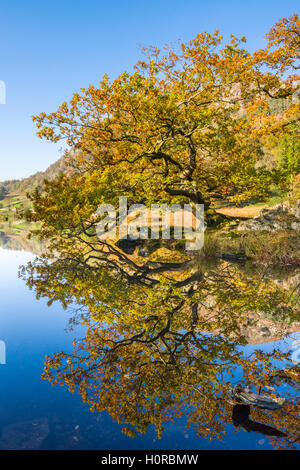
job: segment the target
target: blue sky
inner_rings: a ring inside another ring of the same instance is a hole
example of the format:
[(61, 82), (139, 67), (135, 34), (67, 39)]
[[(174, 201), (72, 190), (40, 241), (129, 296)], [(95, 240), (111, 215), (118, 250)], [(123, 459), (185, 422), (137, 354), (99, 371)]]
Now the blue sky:
[(73, 92), (92, 83), (96, 84), (106, 72), (112, 79), (124, 70), (131, 71), (132, 66), (141, 56), (139, 46), (155, 45), (160, 46), (180, 39), (184, 41), (192, 39), (198, 32), (219, 29), (225, 37), (233, 34), (246, 36), (250, 50), (263, 46), (265, 34), (279, 18), (289, 16), (297, 11), (297, 2), (293, 0), (253, 0), (247, 3), (240, 0), (184, 0), (114, 0), (52, 0), (48, 2), (37, 0), (0, 0), (0, 79), (6, 83), (7, 95), (5, 105), (0, 104), (0, 180), (25, 177), (45, 168), (60, 157), (59, 146), (42, 141), (36, 137), (34, 125), (30, 117), (42, 111), (49, 112), (55, 110), (61, 102), (70, 99)]

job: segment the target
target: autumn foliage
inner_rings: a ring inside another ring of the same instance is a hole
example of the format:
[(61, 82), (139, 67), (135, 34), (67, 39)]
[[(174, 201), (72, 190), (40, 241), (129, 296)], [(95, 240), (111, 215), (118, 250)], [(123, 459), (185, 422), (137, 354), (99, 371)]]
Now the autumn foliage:
[[(124, 428), (124, 432), (132, 436), (154, 425), (159, 437), (165, 424), (177, 416), (186, 416), (187, 426), (194, 426), (199, 435), (209, 438), (221, 437), (231, 418), (230, 388), (233, 372), (239, 371), (243, 385), (267, 388), (272, 380), (277, 385), (291, 382), (295, 387), (300, 378), (291, 366), (289, 354), (283, 354), (275, 349), (268, 354), (258, 350), (249, 358), (240, 349), (245, 344), (244, 329), (253, 325), (262, 312), (287, 326), (299, 317), (299, 310), (292, 294), (277, 285), (260, 272), (251, 275), (226, 263), (205, 267), (198, 255), (183, 252), (175, 245), (149, 247), (148, 257), (125, 253), (117, 244), (101, 241), (95, 236), (96, 210), (100, 203), (116, 204), (120, 195), (127, 195), (129, 203), (182, 202), (203, 203), (207, 209), (216, 199), (226, 198), (237, 203), (265, 196), (282, 173), (261, 164), (262, 150), (268, 139), (279, 139), (297, 131), (299, 103), (295, 96), (300, 84), (296, 73), (299, 45), (299, 19), (295, 14), (290, 19), (282, 19), (269, 31), (266, 48), (250, 53), (245, 48), (245, 38), (232, 37), (226, 44), (219, 32), (198, 34), (192, 41), (161, 51), (153, 47), (144, 50), (145, 58), (137, 64), (133, 73), (124, 73), (112, 81), (105, 76), (97, 87), (91, 86), (74, 95), (70, 103), (63, 103), (56, 112), (35, 116), (39, 136), (55, 142), (64, 140), (72, 152), (72, 172), (45, 183), (31, 195), (33, 209), (27, 213), (27, 219), (42, 223), (37, 234), (48, 242), (47, 253), (23, 269), (22, 275), (39, 296), (77, 310), (70, 325), (83, 324), (86, 332), (83, 338), (75, 341), (73, 354), (59, 352), (46, 360), (43, 377), (79, 393), (94, 411), (107, 410)], [(288, 447), (297, 441), (297, 400), (292, 396), (284, 410), (272, 414), (255, 410), (253, 417), (283, 431)], [(273, 114), (274, 102), (284, 99), (285, 107), (280, 113)], [(282, 446), (275, 438), (274, 447)]]
[[(155, 201), (187, 200), (210, 205), (213, 200), (226, 197), (235, 202), (264, 197), (277, 176), (260, 163), (264, 138), (288, 133), (298, 123), (299, 101), (295, 98), (299, 85), (299, 77), (296, 72), (299, 55), (299, 20), (297, 14), (276, 23), (266, 37), (267, 46), (250, 54), (245, 47), (246, 39), (233, 37), (226, 44), (219, 32), (198, 34), (193, 40), (162, 51), (154, 47), (144, 50), (145, 58), (136, 64), (133, 73), (124, 73), (112, 81), (106, 75), (97, 87), (92, 85), (75, 94), (69, 103), (64, 102), (57, 111), (49, 114), (43, 113), (34, 117), (40, 137), (55, 142), (62, 140), (77, 154), (76, 160), (84, 177), (74, 181), (81, 192), (83, 184), (97, 187), (99, 203), (125, 193), (134, 200), (149, 203)], [(275, 101), (285, 99), (285, 109), (274, 117), (272, 110)]]

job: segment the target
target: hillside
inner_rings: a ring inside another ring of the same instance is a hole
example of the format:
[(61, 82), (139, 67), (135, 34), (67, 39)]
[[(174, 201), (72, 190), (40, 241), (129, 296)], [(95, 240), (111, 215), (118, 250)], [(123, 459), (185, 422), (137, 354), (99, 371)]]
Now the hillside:
[(44, 180), (46, 179), (50, 180), (56, 177), (58, 174), (63, 173), (70, 172), (71, 168), (67, 163), (67, 157), (64, 156), (52, 164), (44, 171), (40, 171), (29, 177), (18, 180), (13, 180), (0, 182), (0, 223), (6, 223), (19, 224), (18, 211), (21, 207), (28, 207), (30, 204), (26, 196), (27, 192), (32, 192), (37, 187), (42, 186)]
[(8, 181), (0, 182), (0, 199), (10, 194), (16, 194), (20, 195), (25, 194), (33, 190), (38, 186), (42, 185), (44, 179), (51, 179), (60, 173), (66, 172), (68, 167), (67, 168), (66, 157), (64, 156), (52, 164), (44, 171), (40, 171), (29, 177), (19, 180), (12, 180)]

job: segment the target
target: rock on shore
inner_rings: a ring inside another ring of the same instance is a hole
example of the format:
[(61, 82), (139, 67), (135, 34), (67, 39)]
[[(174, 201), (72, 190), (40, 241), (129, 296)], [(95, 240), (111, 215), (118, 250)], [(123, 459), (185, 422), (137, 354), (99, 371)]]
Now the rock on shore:
[(242, 221), (236, 229), (240, 231), (247, 231), (252, 230), (257, 231), (269, 231), (267, 232), (283, 230), (300, 230), (300, 200), (297, 200), (295, 204), (292, 205), (288, 202), (281, 203), (269, 209), (262, 209), (259, 215), (248, 221)]

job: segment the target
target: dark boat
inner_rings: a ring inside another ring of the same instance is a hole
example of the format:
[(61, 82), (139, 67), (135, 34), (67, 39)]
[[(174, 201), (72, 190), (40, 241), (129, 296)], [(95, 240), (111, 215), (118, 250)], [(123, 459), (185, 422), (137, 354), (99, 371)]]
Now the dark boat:
[(243, 387), (240, 385), (236, 385), (232, 390), (232, 398), (238, 403), (248, 405), (256, 406), (264, 409), (275, 410), (281, 408), (285, 402), (285, 398), (274, 398), (268, 395), (258, 394), (251, 392), (248, 387)]

